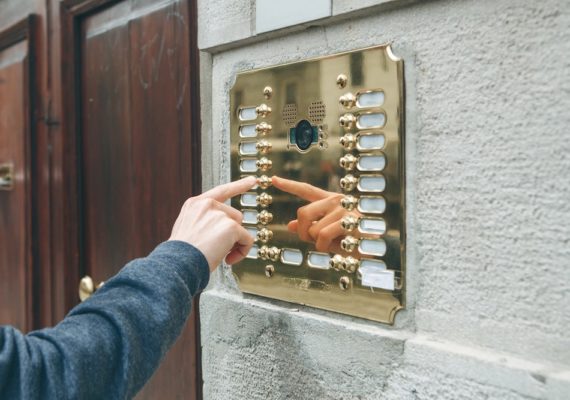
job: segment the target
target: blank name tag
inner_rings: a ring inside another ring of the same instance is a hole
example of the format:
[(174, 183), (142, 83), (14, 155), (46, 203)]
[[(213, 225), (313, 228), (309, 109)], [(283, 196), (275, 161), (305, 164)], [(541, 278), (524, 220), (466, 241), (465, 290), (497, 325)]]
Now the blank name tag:
[(394, 290), (395, 286), (394, 279), (394, 271), (386, 270), (387, 271), (362, 272), (362, 286), (366, 286), (376, 288), (388, 290)]

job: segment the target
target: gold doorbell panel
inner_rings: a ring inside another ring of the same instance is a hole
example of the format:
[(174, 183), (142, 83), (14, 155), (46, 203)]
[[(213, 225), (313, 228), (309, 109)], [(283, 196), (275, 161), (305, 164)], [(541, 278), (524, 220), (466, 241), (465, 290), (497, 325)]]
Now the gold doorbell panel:
[(257, 241), (245, 260), (232, 267), (241, 291), (392, 324), (396, 312), (404, 306), (405, 280), (404, 84), (403, 61), (392, 54), (389, 44), (357, 51), (240, 73), (231, 92), (231, 164), (233, 181), (249, 174), (258, 177), (257, 187), (233, 200), (231, 205), (243, 213), (243, 224)]

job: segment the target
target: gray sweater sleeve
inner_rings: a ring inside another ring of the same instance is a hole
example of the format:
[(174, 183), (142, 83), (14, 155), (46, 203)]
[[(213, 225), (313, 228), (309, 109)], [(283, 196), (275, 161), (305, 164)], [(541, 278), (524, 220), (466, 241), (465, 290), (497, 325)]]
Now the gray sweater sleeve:
[(133, 397), (151, 376), (166, 352), (180, 333), (190, 312), (192, 297), (206, 286), (209, 278), (208, 264), (201, 252), (187, 243), (175, 241), (161, 243), (148, 257), (131, 261), (90, 298), (73, 309), (63, 321), (53, 328), (40, 330), (25, 335), (11, 327), (0, 327), (0, 399), (121, 399)]

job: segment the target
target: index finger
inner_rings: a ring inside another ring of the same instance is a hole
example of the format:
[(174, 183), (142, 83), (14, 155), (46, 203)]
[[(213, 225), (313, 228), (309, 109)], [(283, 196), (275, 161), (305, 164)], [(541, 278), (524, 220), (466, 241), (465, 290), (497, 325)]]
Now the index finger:
[(237, 181), (232, 182), (218, 186), (196, 197), (199, 198), (210, 198), (220, 202), (224, 202), (229, 199), (235, 196), (243, 193), (247, 191), (253, 187), (256, 183), (256, 178), (253, 176), (248, 176), (250, 177), (243, 178)]
[(287, 179), (274, 176), (272, 179), (273, 186), (281, 190), (294, 195), (302, 199), (312, 202), (323, 199), (330, 196), (330, 193), (326, 191), (314, 186), (307, 183), (299, 182), (292, 180)]

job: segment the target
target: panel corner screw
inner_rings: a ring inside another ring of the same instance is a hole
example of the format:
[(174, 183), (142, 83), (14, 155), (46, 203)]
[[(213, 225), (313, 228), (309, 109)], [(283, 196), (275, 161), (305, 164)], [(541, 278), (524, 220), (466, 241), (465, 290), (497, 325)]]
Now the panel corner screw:
[(348, 77), (344, 74), (339, 74), (337, 77), (336, 82), (337, 86), (342, 89), (346, 87), (348, 81)]
[(269, 86), (266, 86), (263, 90), (263, 94), (266, 100), (267, 98), (267, 100), (271, 99), (273, 93), (273, 89)]

